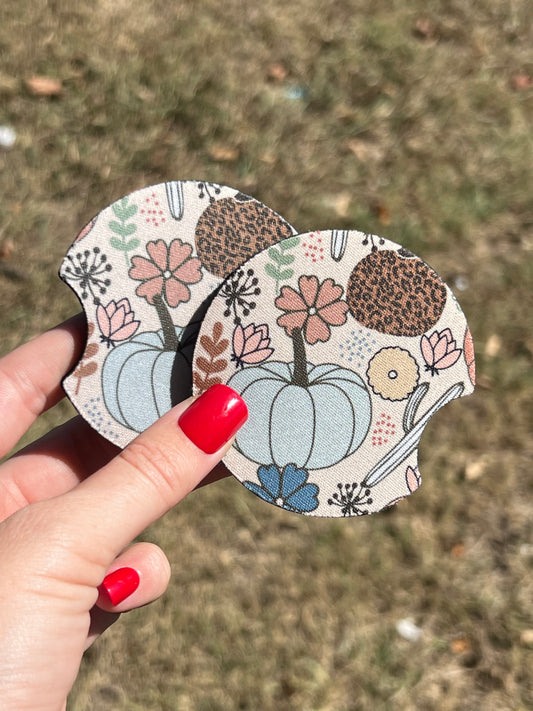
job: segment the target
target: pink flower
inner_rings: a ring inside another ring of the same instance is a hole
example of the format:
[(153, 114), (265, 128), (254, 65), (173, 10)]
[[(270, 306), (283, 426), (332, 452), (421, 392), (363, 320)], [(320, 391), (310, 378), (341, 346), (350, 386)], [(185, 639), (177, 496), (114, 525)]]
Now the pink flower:
[(473, 341), (471, 333), (468, 327), (467, 328), (465, 335), (463, 347), (464, 349), (465, 360), (468, 370), (469, 377), (472, 385), (475, 386), (476, 379), (475, 374), (475, 358)]
[(306, 341), (311, 345), (319, 341), (326, 342), (331, 334), (329, 326), (340, 326), (346, 322), (347, 302), (340, 300), (344, 290), (330, 278), (325, 279), (320, 285), (317, 277), (313, 275), (309, 276), (302, 275), (298, 280), (299, 292), (288, 286), (283, 286), (280, 294), (275, 301), (275, 305), (280, 309), (286, 312), (276, 320), (279, 325), (284, 328), (289, 337), (295, 328), (301, 328)]
[(254, 323), (243, 328), (240, 324), (235, 327), (233, 335), (233, 354), (231, 360), (236, 362), (236, 368), (243, 367), (245, 363), (250, 364), (256, 364), (264, 361), (273, 353), (273, 349), (269, 347), (270, 341), (268, 326), (267, 324), (262, 324), (256, 327)]
[(421, 477), (418, 469), (408, 466), (406, 472), (405, 477), (407, 486), (411, 494), (420, 487), (421, 483)]
[(114, 346), (116, 341), (122, 341), (127, 339), (134, 335), (140, 325), (140, 321), (134, 320), (135, 315), (131, 308), (129, 300), (126, 297), (117, 302), (112, 299), (105, 307), (100, 303), (97, 308), (96, 317), (101, 333), (101, 341), (107, 343), (108, 348), (113, 345)]
[(430, 371), (432, 376), (438, 375), (440, 370), (447, 369), (457, 362), (463, 350), (456, 348), (456, 343), (452, 336), (451, 330), (448, 328), (440, 332), (434, 331), (429, 338), (425, 335), (422, 336), (420, 344), (422, 354), (426, 363), (426, 371)]
[(175, 239), (168, 245), (162, 240), (153, 241), (148, 243), (146, 248), (151, 260), (138, 256), (132, 258), (133, 265), (129, 271), (129, 277), (143, 282), (136, 289), (136, 295), (146, 298), (150, 304), (154, 304), (154, 296), (162, 295), (170, 307), (174, 307), (189, 300), (190, 296), (190, 291), (186, 284), (195, 284), (202, 279), (200, 259), (191, 257), (192, 247), (179, 239)]

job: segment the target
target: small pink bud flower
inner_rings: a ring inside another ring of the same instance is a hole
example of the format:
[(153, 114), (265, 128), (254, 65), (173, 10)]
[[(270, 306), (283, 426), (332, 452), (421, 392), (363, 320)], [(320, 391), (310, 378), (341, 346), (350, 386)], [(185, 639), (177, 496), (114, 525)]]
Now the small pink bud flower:
[(429, 338), (425, 335), (422, 336), (420, 344), (422, 354), (426, 364), (425, 370), (431, 372), (431, 375), (438, 375), (440, 370), (447, 369), (457, 362), (463, 350), (456, 347), (456, 343), (449, 328), (440, 332), (434, 331)]
[(98, 305), (96, 314), (97, 320), (101, 333), (101, 342), (105, 342), (108, 348), (115, 345), (115, 342), (126, 340), (135, 334), (141, 322), (135, 319), (135, 315), (127, 298), (124, 298), (117, 302), (112, 299), (105, 307), (101, 304)]
[(264, 361), (273, 353), (273, 349), (269, 347), (270, 341), (268, 326), (267, 324), (262, 324), (258, 326), (251, 324), (244, 328), (240, 324), (235, 327), (233, 335), (233, 354), (231, 360), (236, 362), (236, 368), (240, 367), (244, 367), (244, 364), (257, 364)]

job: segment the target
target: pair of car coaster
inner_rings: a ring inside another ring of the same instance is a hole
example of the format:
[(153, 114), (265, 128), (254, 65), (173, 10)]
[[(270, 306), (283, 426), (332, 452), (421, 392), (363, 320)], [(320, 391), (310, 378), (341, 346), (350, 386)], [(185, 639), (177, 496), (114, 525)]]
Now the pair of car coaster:
[(435, 412), (451, 400), (473, 392), (475, 377), (473, 342), (465, 317), (451, 290), (426, 263), (400, 245), (377, 236), (349, 230), (318, 230), (300, 234), (281, 216), (257, 200), (234, 189), (208, 182), (174, 181), (138, 190), (102, 210), (80, 233), (61, 264), (60, 275), (79, 297), (88, 322), (87, 344), (81, 359), (63, 383), (67, 395), (86, 421), (104, 437), (122, 448), (177, 403), (218, 383), (228, 384), (244, 398), (250, 415), (223, 461), (231, 473), (261, 499), (295, 513), (329, 517), (356, 516), (378, 512), (417, 490), (421, 482), (416, 452), (424, 427)]

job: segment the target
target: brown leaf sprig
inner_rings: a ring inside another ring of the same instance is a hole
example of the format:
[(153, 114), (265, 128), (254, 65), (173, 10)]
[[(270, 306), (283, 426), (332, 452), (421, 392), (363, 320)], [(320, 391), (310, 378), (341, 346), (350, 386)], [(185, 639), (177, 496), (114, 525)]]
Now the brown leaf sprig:
[(82, 379), (95, 373), (98, 367), (97, 363), (91, 360), (97, 353), (99, 349), (98, 343), (88, 341), (93, 335), (95, 328), (95, 323), (88, 323), (88, 340), (86, 348), (73, 375), (78, 381), (75, 393), (78, 395)]
[(221, 322), (216, 322), (213, 327), (212, 337), (205, 334), (201, 336), (200, 343), (208, 357), (200, 356), (196, 358), (196, 368), (193, 373), (193, 382), (199, 390), (202, 393), (215, 384), (220, 384), (223, 380), (215, 373), (220, 373), (227, 367), (228, 361), (224, 358), (220, 357), (228, 347), (229, 343), (228, 339), (222, 338), (223, 330), (223, 326)]

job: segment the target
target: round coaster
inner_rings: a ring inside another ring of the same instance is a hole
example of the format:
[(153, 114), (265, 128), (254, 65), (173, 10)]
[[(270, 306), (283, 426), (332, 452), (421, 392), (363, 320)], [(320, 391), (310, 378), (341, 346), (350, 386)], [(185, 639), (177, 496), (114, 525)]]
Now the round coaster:
[(86, 314), (88, 325), (88, 339), (83, 357), (63, 382), (64, 389), (77, 410), (102, 436), (123, 447), (174, 405), (191, 394), (191, 360), (201, 320), (216, 289), (225, 277), (252, 255), (295, 233), (294, 229), (276, 213), (255, 199), (232, 188), (205, 182), (173, 181), (145, 188), (124, 197), (104, 209), (81, 231), (61, 265), (60, 276), (76, 293)]
[(248, 489), (264, 500), (293, 512), (319, 516), (355, 516), (377, 512), (416, 490), (421, 480), (417, 465), (417, 446), (425, 426), (433, 414), (452, 399), (471, 393), (474, 385), (474, 359), (472, 341), (466, 319), (450, 289), (426, 263), (393, 241), (354, 231), (317, 231), (290, 237), (252, 257), (225, 280), (204, 317), (194, 355), (193, 372), (194, 393), (200, 393), (214, 383), (226, 383), (244, 397), (250, 415), (223, 462)]

